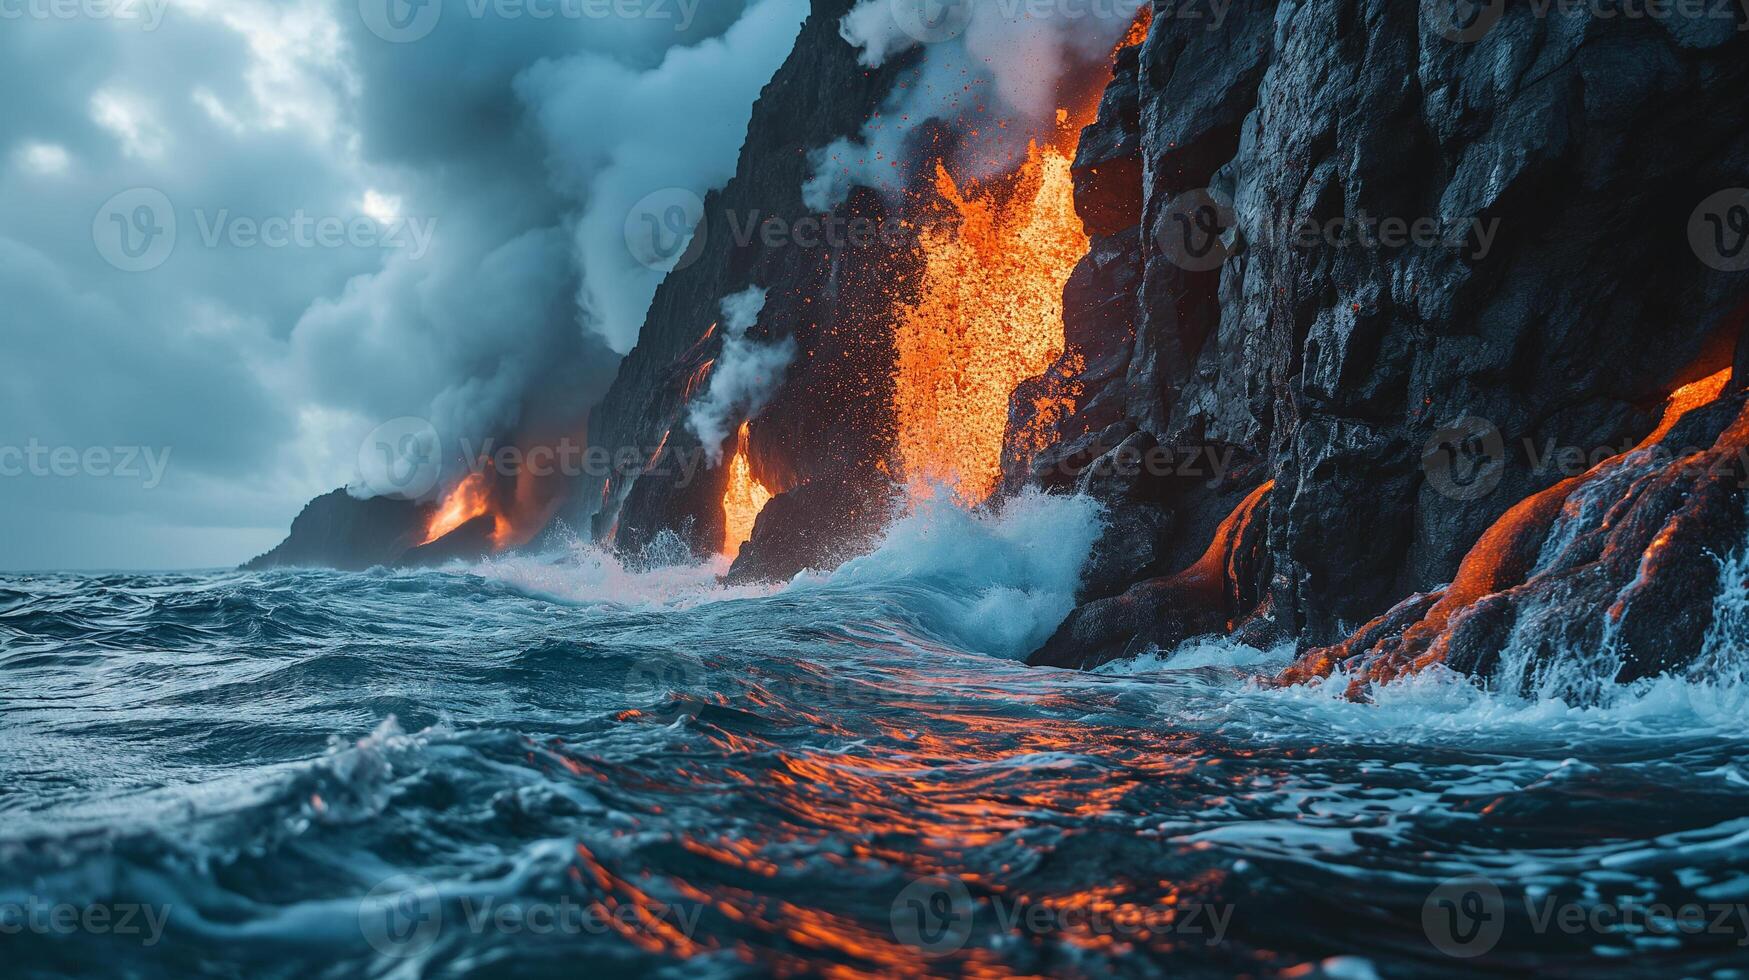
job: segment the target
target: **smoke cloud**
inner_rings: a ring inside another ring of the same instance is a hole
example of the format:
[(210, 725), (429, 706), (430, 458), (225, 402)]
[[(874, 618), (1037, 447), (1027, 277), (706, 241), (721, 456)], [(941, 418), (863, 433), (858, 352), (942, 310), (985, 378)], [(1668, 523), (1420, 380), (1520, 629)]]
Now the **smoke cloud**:
[[(274, 545), (309, 498), (356, 481), (365, 437), (391, 419), (429, 420), (453, 482), (463, 442), (577, 436), (633, 341), (660, 273), (634, 265), (623, 236), (628, 207), (647, 191), (670, 187), (701, 196), (732, 174), (755, 96), (793, 46), (807, 0), (735, 0), (639, 6), (649, 16), (593, 16), (596, 5), (556, 5), (578, 16), (534, 17), (531, 6), (433, 0), (430, 34), (396, 44), (372, 29), (369, 0), (177, 0), (153, 29), (101, 18), (10, 21), (0, 32), (0, 84), (31, 95), (0, 115), (0, 292), (9, 298), (9, 385), (0, 389), (0, 447), (174, 449), (160, 482), (88, 477), (0, 480), (0, 566), (163, 568), (236, 564)], [(277, 249), (203, 232), (218, 216), (259, 224), (295, 217), (429, 228), (429, 249), (305, 243)], [(109, 200), (154, 191), (179, 222), (173, 249), (150, 271), (126, 272), (105, 254), (92, 222)]]
[(724, 340), (722, 351), (713, 369), (707, 392), (689, 408), (687, 425), (701, 439), (711, 466), (721, 465), (723, 444), (740, 421), (756, 415), (767, 403), (797, 352), (793, 337), (774, 344), (763, 344), (746, 338), (747, 331), (754, 326), (766, 303), (767, 291), (757, 286), (722, 300)]
[(893, 161), (903, 157), (909, 137), (931, 120), (951, 125), (964, 136), (957, 172), (975, 179), (1011, 170), (1023, 157), (1030, 142), (1047, 142), (1056, 131), (1060, 81), (1078, 66), (1100, 61), (1114, 48), (1147, 0), (1056, 0), (1047, 4), (1018, 0), (962, 0), (931, 10), (932, 0), (862, 0), (840, 21), (841, 36), (861, 50), (861, 63), (877, 68), (918, 47), (926, 49), (915, 79), (897, 88), (878, 116), (853, 140), (839, 140), (813, 153), (814, 175), (803, 189), (808, 207), (825, 212), (843, 201), (851, 186), (862, 185), (896, 192)]
[[(635, 345), (648, 306), (667, 269), (638, 263), (624, 231), (639, 201), (654, 192), (701, 197), (732, 177), (756, 95), (791, 49), (807, 8), (806, 0), (754, 0), (717, 9), (709, 23), (689, 16), (673, 24), (603, 20), (586, 42), (563, 54), (513, 21), (489, 25), (503, 45), (483, 45), (502, 74), (490, 90), (459, 93), (462, 103), (484, 104), (516, 123), (501, 136), (515, 150), (476, 149), (463, 131), (438, 147), (444, 165), (479, 156), (465, 186), (451, 189), (451, 227), (440, 228), (438, 247), (423, 263), (393, 257), (380, 273), (350, 283), (341, 296), (316, 303), (300, 322), (293, 340), (327, 397), (339, 400), (374, 391), (373, 417), (421, 416), (430, 419), (447, 448), (530, 432), (540, 436), (581, 435), (587, 411), (610, 384), (618, 359)], [(481, 37), (463, 37), (466, 50), (432, 50), (433, 73), (480, 58)], [(428, 132), (395, 132), (408, 155), (425, 156)], [(444, 486), (460, 472), (460, 458), (448, 460)], [(411, 106), (422, 120), (430, 111)]]
[[(577, 300), (584, 322), (620, 354), (632, 350), (657, 287), (674, 263), (652, 261), (628, 248), (628, 217), (635, 222), (640, 202), (651, 199), (692, 201), (688, 220), (697, 221), (705, 194), (733, 177), (756, 97), (791, 50), (808, 9), (807, 0), (758, 0), (722, 35), (692, 46), (671, 49), (655, 67), (639, 71), (608, 55), (585, 55), (537, 64), (518, 79), (517, 90), (529, 107), (550, 151), (549, 163), (556, 188), (584, 204), (573, 230), (573, 243), (582, 279)], [(674, 259), (685, 253), (684, 242), (671, 252)]]

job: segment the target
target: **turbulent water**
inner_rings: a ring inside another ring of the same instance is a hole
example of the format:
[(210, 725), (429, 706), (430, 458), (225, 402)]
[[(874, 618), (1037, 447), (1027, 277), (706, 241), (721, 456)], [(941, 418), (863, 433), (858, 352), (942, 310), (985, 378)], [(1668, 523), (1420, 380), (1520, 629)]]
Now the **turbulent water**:
[(1749, 967), (1749, 686), (1664, 679), (1583, 708), (1479, 690), (1455, 677), (1423, 676), (1356, 705), (1329, 688), (1278, 690), (1255, 682), (1284, 659), (1205, 642), (1095, 675), (1028, 669), (1016, 662), (1064, 616), (1097, 518), (1083, 502), (1025, 498), (997, 519), (943, 509), (902, 522), (876, 554), (780, 589), (721, 590), (708, 567), (632, 572), (586, 549), (439, 572), (0, 577), (0, 943), (9, 975), (229, 976), (945, 974), (1416, 976), (1490, 968), (1559, 975), (1742, 976)]

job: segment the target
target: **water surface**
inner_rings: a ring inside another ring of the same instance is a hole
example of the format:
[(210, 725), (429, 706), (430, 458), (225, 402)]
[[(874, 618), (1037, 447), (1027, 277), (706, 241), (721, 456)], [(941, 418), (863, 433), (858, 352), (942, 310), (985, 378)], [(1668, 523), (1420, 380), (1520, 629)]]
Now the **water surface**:
[[(21, 974), (308, 976), (907, 974), (1456, 976), (1481, 968), (1550, 975), (1743, 976), (1748, 958), (1749, 846), (1749, 694), (1741, 684), (1661, 680), (1588, 707), (1480, 691), (1455, 677), (1417, 677), (1363, 706), (1326, 689), (1275, 690), (1255, 683), (1286, 658), (1205, 641), (1096, 674), (1032, 670), (1017, 662), (1064, 616), (1096, 517), (1085, 502), (1026, 499), (999, 519), (942, 510), (902, 522), (877, 554), (783, 588), (721, 590), (710, 567), (631, 572), (587, 549), (436, 572), (8, 576), (0, 587), (0, 913), (9, 972)], [(1706, 910), (1705, 929), (1681, 917), (1684, 905)]]

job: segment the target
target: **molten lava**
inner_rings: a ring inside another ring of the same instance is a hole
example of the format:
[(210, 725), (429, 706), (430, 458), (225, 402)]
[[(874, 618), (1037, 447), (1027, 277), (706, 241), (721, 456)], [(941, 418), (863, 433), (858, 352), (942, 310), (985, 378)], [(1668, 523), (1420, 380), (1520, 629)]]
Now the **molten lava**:
[(738, 557), (742, 548), (751, 537), (758, 516), (773, 497), (773, 493), (752, 475), (748, 453), (749, 423), (744, 423), (738, 433), (736, 451), (729, 464), (728, 481), (723, 500), (724, 528), (724, 540), (722, 552), (732, 560)]
[(1713, 403), (1721, 397), (1733, 373), (1733, 368), (1724, 368), (1714, 374), (1681, 387), (1671, 394), (1658, 427), (1635, 447), (1635, 451), (1658, 444), (1684, 416), (1694, 409)]
[(1126, 48), (1143, 43), (1147, 38), (1151, 28), (1154, 17), (1153, 5), (1149, 3), (1141, 6), (1124, 38), (1119, 41), (1114, 51), (1114, 56)]
[(964, 192), (943, 167), (938, 167), (937, 190), (956, 218), (921, 233), (924, 266), (917, 303), (901, 309), (895, 336), (898, 357), (894, 399), (899, 453), (905, 478), (914, 485), (948, 485), (963, 502), (976, 503), (988, 496), (998, 483), (1010, 395), (1022, 380), (1042, 374), (1064, 351), (1063, 290), (1074, 267), (1090, 247), (1074, 205), (1070, 155), (1056, 147), (1033, 146), (1010, 195), (986, 187)]
[[(431, 519), (421, 545), (430, 544), (442, 539), (473, 520), (492, 512), (490, 489), (484, 473), (477, 472), (469, 475), (450, 492)], [(504, 530), (501, 517), (497, 521), (498, 529), (495, 538)]]
[[(1518, 502), (1489, 527), (1462, 560), (1452, 582), (1442, 590), (1414, 599), (1426, 607), (1396, 641), (1387, 641), (1388, 655), (1376, 659), (1350, 682), (1349, 697), (1362, 698), (1369, 683), (1383, 683), (1448, 661), (1457, 617), (1488, 597), (1523, 584), (1532, 573), (1548, 535), (1565, 508), (1588, 485), (1611, 474), (1636, 452), (1658, 445), (1687, 414), (1722, 397), (1733, 370), (1727, 368), (1675, 390), (1668, 399), (1660, 424), (1631, 450), (1603, 460), (1581, 475), (1569, 477)], [(1301, 683), (1327, 675), (1372, 644), (1397, 610), (1393, 609), (1365, 626), (1343, 643), (1313, 651), (1279, 677), (1283, 683)], [(1620, 617), (1619, 605), (1610, 615)]]

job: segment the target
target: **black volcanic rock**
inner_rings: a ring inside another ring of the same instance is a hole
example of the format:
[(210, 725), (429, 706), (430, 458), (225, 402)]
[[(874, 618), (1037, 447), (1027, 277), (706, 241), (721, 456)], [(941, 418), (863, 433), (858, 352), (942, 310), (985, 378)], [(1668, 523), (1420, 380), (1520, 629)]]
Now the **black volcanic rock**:
[(294, 521), (287, 539), (276, 548), (242, 566), (249, 571), (286, 567), (324, 567), (351, 571), (398, 564), (410, 549), (418, 545), (428, 525), (432, 508), (407, 501), (387, 498), (357, 499), (342, 489), (312, 500)]
[[(698, 466), (697, 442), (684, 425), (690, 379), (721, 352), (722, 331), (712, 332), (722, 299), (756, 284), (767, 289), (766, 309), (749, 336), (764, 341), (793, 338), (801, 352), (774, 399), (752, 426), (750, 453), (756, 477), (776, 492), (813, 480), (878, 479), (872, 461), (885, 456), (891, 427), (884, 421), (890, 399), (891, 310), (907, 285), (896, 273), (916, 239), (885, 212), (878, 195), (864, 190), (830, 215), (813, 214), (802, 201), (803, 186), (813, 174), (812, 151), (858, 134), (901, 77), (916, 67), (916, 52), (871, 71), (839, 33), (839, 22), (855, 0), (815, 0), (795, 47), (756, 102), (736, 173), (724, 190), (707, 196), (697, 259), (667, 276), (655, 296), (639, 338), (590, 424), (590, 444), (640, 461), (586, 490), (596, 538), (631, 552), (665, 532), (679, 533), (697, 554), (714, 551), (722, 542), (720, 503), (728, 475), (725, 466)], [(766, 226), (782, 233), (767, 240)], [(667, 459), (652, 462), (660, 446)]]
[[(1140, 306), (1125, 381), (1125, 421), (1170, 448), (1218, 441), (1263, 457), (1274, 480), (1264, 557), (1271, 633), (1289, 632), (1308, 647), (1332, 642), (1402, 600), (1410, 611), (1431, 603), (1482, 534), (1516, 503), (1564, 478), (1525, 447), (1570, 446), (1588, 453), (1635, 442), (1655, 425), (1661, 400), (1677, 386), (1727, 366), (1743, 324), (1749, 279), (1711, 268), (1689, 243), (1696, 206), (1722, 188), (1749, 186), (1749, 104), (1733, 95), (1749, 78), (1749, 40), (1731, 24), (1535, 13), (1510, 4), (1500, 24), (1474, 44), (1447, 40), (1419, 5), (1376, 0), (1313, 2), (1236, 2), (1222, 26), (1159, 16), (1138, 57), (1142, 221)], [(1608, 642), (1663, 635), (1663, 653), (1628, 653), (1623, 677), (1693, 657), (1709, 613), (1718, 549), (1741, 543), (1732, 494), (1673, 471), (1615, 491), (1639, 526), (1681, 525), (1680, 546), (1638, 590), (1644, 595)], [(1169, 577), (1079, 610), (1034, 661), (1082, 665), (1219, 621), (1221, 616), (1183, 609), (1189, 592)], [(1497, 486), (1477, 492), (1444, 492), (1430, 455), (1448, 425), (1479, 418), (1501, 447)], [(1599, 642), (1597, 610), (1622, 570), (1562, 578), (1565, 600), (1540, 599), (1593, 632), (1549, 627), (1543, 658)], [(1511, 619), (1495, 599), (1477, 603), (1457, 668), (1484, 673)], [(1220, 217), (1218, 267), (1185, 259), (1194, 206)], [(1433, 222), (1422, 242), (1359, 241), (1357, 228), (1387, 218)], [(1038, 458), (1087, 464), (1088, 432), (1073, 427)], [(1126, 126), (1103, 118), (1083, 143), (1095, 148), (1128, 145)], [(1100, 556), (1089, 574), (1102, 593), (1111, 587), (1110, 561)], [(1414, 619), (1396, 612), (1368, 630), (1386, 637)], [(1126, 103), (1130, 81), (1117, 80), (1107, 103)], [(1064, 479), (1047, 465), (1033, 479), (1046, 487)], [(1292, 234), (1307, 219), (1318, 232), (1306, 241)], [(1639, 540), (1617, 524), (1614, 541)]]
[(493, 538), (497, 525), (496, 519), (490, 515), (482, 515), (461, 525), (438, 540), (409, 550), (399, 561), (402, 566), (428, 567), (446, 564), (452, 561), (475, 562), (492, 554), (495, 550)]
[[(1135, 242), (1140, 230), (1134, 226), (1125, 232), (1092, 240), (1089, 253), (1074, 269), (1064, 291), (1065, 352), (1043, 375), (1023, 381), (1011, 396), (1003, 451), (1001, 493), (1010, 496), (1030, 481), (1049, 488), (1073, 486), (1080, 469), (1136, 428), (1124, 415), (1124, 382), (1129, 363), (1141, 269)], [(1047, 428), (1054, 443), (1036, 454), (1018, 434), (1038, 427), (1039, 406), (1053, 404), (1057, 395), (1073, 399), (1073, 412)]]
[[(1463, 596), (1462, 627), (1441, 647), (1444, 663), (1485, 674), (1532, 606), (1562, 610), (1535, 662), (1604, 641), (1625, 652), (1624, 677), (1691, 660), (1709, 621), (1717, 555), (1741, 534), (1732, 484), (1656, 467), (1587, 504), (1615, 517), (1579, 534), (1594, 559), (1573, 553), (1535, 572), (1559, 515), (1538, 497), (1571, 475), (1548, 464), (1540, 447), (1570, 447), (1589, 459), (1646, 437), (1676, 387), (1731, 366), (1749, 304), (1749, 273), (1722, 272), (1689, 237), (1701, 201), (1749, 182), (1749, 36), (1736, 21), (1601, 17), (1515, 5), (1479, 40), (1448, 39), (1427, 5), (1374, 0), (1236, 0), (1219, 22), (1160, 14), (1142, 46), (1123, 53), (1075, 163), (1076, 204), (1092, 242), (1065, 289), (1065, 356), (1010, 399), (1010, 435), (998, 500), (1028, 487), (1095, 495), (1111, 518), (1084, 577), (1084, 602), (1032, 662), (1081, 667), (1209, 630), (1263, 642), (1294, 635), (1305, 649), (1381, 656), (1413, 642), (1478, 541), (1506, 544), (1488, 590)], [(628, 544), (682, 530), (696, 552), (719, 542), (723, 469), (706, 467), (687, 482), (650, 461), (698, 449), (682, 425), (687, 386), (721, 341), (709, 332), (721, 297), (756, 283), (772, 290), (755, 337), (798, 341), (794, 373), (750, 431), (753, 472), (778, 494), (734, 576), (774, 577), (841, 556), (824, 542), (855, 530), (891, 449), (889, 349), (892, 307), (916, 290), (914, 244), (902, 236), (879, 250), (771, 248), (733, 241), (727, 213), (801, 218), (808, 150), (855, 133), (915, 61), (868, 71), (836, 30), (851, 0), (817, 0), (794, 53), (760, 99), (735, 181), (708, 203), (701, 261), (668, 277), (591, 433), (594, 444), (637, 451), (603, 491), (596, 533)], [(1117, 463), (1140, 450), (1177, 454), (1232, 450), (1236, 472), (1208, 486), (1127, 476)], [(1634, 546), (1671, 542), (1644, 579), (1626, 577)], [(890, 219), (878, 194), (855, 194), (839, 214)], [(1475, 444), (1488, 456), (1485, 484), (1470, 448), (1460, 486), (1440, 467)], [(1521, 504), (1536, 520), (1483, 536)], [(1606, 597), (1626, 587), (1639, 599), (1612, 615)], [(932, 165), (921, 145), (906, 165)]]
[[(1208, 30), (1209, 22), (1157, 15), (1150, 35), (1139, 51), (1139, 115), (1142, 129), (1143, 201), (1141, 248), (1144, 268), (1134, 350), (1126, 386), (1128, 417), (1164, 437), (1187, 427), (1180, 420), (1193, 415), (1199, 397), (1181, 392), (1198, 371), (1204, 381), (1220, 374), (1221, 365), (1198, 363), (1204, 342), (1222, 320), (1219, 291), (1222, 271), (1177, 266), (1162, 255), (1163, 236), (1175, 230), (1171, 206), (1183, 195), (1212, 186), (1217, 172), (1239, 151), (1242, 127), (1257, 101), (1262, 76), (1271, 65), (1277, 3), (1272, 0), (1235, 0), (1220, 27)], [(1214, 435), (1227, 441), (1258, 446), (1260, 432), (1235, 426)], [(1300, 18), (1336, 19), (1335, 10), (1299, 13)], [(1223, 407), (1243, 414), (1249, 404), (1242, 389), (1235, 404)]]
[[(1165, 438), (1188, 432), (1251, 445), (1273, 457), (1278, 503), (1271, 518), (1277, 613), (1309, 643), (1327, 642), (1406, 595), (1447, 582), (1480, 534), (1518, 499), (1557, 480), (1513, 457), (1497, 492), (1472, 497), (1437, 493), (1416, 458), (1442, 427), (1468, 415), (1488, 420), (1515, 446), (1526, 436), (1589, 448), (1642, 436), (1651, 420), (1636, 411), (1713, 364), (1698, 365), (1749, 285), (1706, 266), (1689, 247), (1687, 227), (1695, 206), (1719, 188), (1749, 184), (1749, 104), (1720, 94), (1749, 80), (1749, 39), (1716, 33), (1701, 41), (1656, 20), (1604, 20), (1582, 14), (1541, 17), (1515, 5), (1479, 43), (1454, 43), (1439, 35), (1418, 6), (1371, 0), (1329, 6), (1287, 2), (1272, 20), (1274, 40), (1235, 154), (1212, 182), (1231, 191), (1239, 247), (1222, 271), (1219, 325), (1175, 399)], [(1299, 218), (1352, 221), (1364, 216), (1436, 220), (1452, 237), (1430, 247), (1299, 246), (1270, 231)], [(1144, 57), (1144, 145), (1151, 159), (1181, 157), (1177, 128), (1149, 128), (1153, 58)], [(1149, 275), (1166, 262), (1151, 254)]]
[(1749, 522), (1745, 509), (1745, 449), (1749, 447), (1749, 412), (1741, 394), (1690, 411), (1658, 444), (1611, 460), (1519, 504), (1472, 552), (1449, 588), (1405, 601), (1337, 646), (1309, 651), (1287, 676), (1292, 681), (1343, 670), (1358, 696), (1366, 685), (1435, 663), (1471, 674), (1495, 677), (1506, 689), (1527, 695), (1596, 700), (1604, 684), (1630, 681), (1689, 666), (1704, 649), (1724, 566), (1718, 558), (1741, 547)]
[(871, 548), (889, 522), (903, 491), (889, 482), (854, 479), (821, 479), (806, 483), (772, 499), (758, 517), (750, 540), (744, 545), (726, 578), (728, 584), (755, 582), (785, 582), (806, 569), (829, 570)]
[(1106, 523), (1088, 558), (1077, 602), (1086, 603), (1117, 595), (1136, 582), (1169, 574), (1190, 565), (1202, 552), (1220, 524), (1264, 478), (1262, 463), (1238, 447), (1214, 445), (1164, 446), (1149, 432), (1135, 431), (1080, 471), (1074, 490), (1102, 503)]
[[(694, 554), (714, 554), (720, 547), (724, 537), (722, 502), (727, 481), (726, 466), (709, 467), (707, 456), (697, 437), (682, 424), (676, 424), (663, 443), (660, 451), (641, 471), (620, 476), (626, 482), (625, 499), (615, 514), (615, 523), (602, 529), (600, 536), (609, 537), (621, 553), (638, 554), (664, 533), (676, 534)], [(732, 437), (723, 448), (725, 461), (734, 450)]]
[(1073, 166), (1076, 208), (1090, 237), (1097, 238), (1113, 235), (1134, 227), (1143, 209), (1139, 72), (1139, 45), (1118, 52), (1112, 79), (1101, 100), (1096, 121), (1084, 130)]
[(1236, 501), (1226, 519), (1207, 531), (1207, 548), (1197, 560), (1172, 574), (1143, 580), (1116, 596), (1097, 599), (1076, 608), (1043, 647), (1027, 658), (1030, 665), (1091, 669), (1111, 661), (1159, 649), (1168, 650), (1187, 639), (1204, 634), (1233, 632), (1256, 615), (1264, 602), (1268, 563), (1266, 540), (1270, 499), (1265, 487), (1255, 486), (1241, 494), (1237, 483), (1220, 496)]

